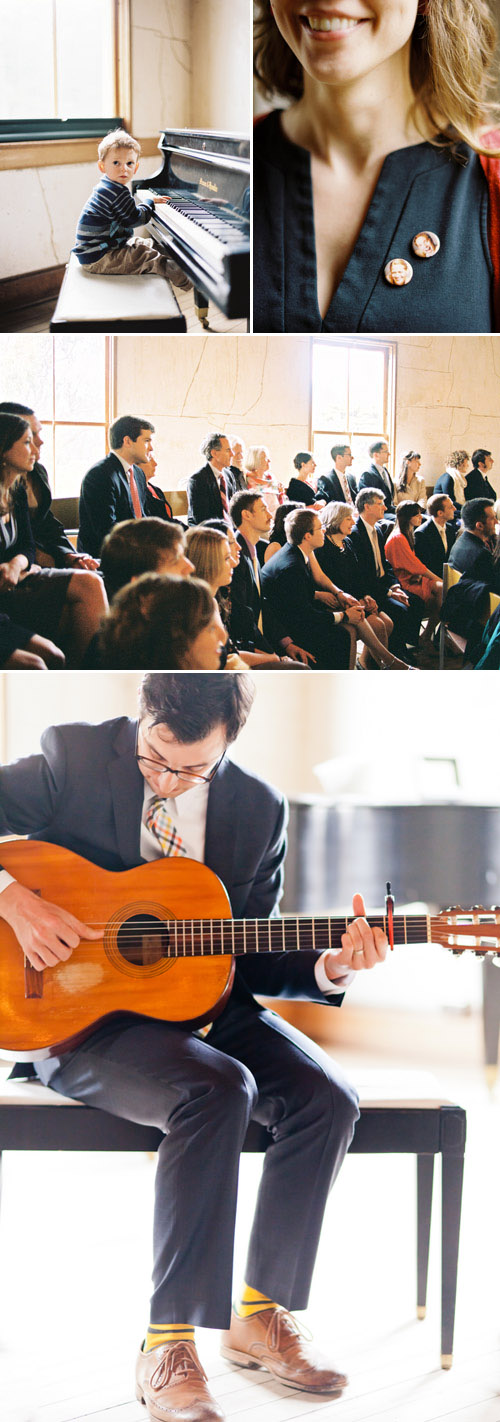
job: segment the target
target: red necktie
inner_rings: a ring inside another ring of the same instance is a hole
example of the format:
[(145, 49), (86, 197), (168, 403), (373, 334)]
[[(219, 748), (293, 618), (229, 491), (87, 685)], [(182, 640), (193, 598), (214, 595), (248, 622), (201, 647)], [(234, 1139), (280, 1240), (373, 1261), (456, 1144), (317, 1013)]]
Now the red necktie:
[(142, 518), (143, 514), (136, 482), (132, 466), (129, 471), (129, 483), (132, 502), (135, 518)]
[(224, 514), (229, 516), (229, 505), (227, 495), (227, 487), (225, 473), (219, 473), (219, 485), (221, 498)]

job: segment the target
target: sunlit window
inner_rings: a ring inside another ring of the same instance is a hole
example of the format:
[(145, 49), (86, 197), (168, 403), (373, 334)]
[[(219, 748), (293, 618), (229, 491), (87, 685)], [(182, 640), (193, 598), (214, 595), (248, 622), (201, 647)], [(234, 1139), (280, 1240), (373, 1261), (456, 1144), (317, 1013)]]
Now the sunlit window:
[(78, 496), (83, 476), (89, 468), (106, 454), (106, 432), (110, 417), (109, 337), (97, 335), (53, 335), (37, 333), (33, 335), (10, 335), (0, 337), (0, 381), (1, 399), (23, 404), (34, 409), (43, 426), (44, 445), (40, 461), (46, 466), (54, 498), (64, 498)]
[(14, 0), (0, 0), (0, 90), (2, 97), (1, 119), (40, 119), (95, 118), (115, 112), (115, 0)]
[(368, 445), (378, 437), (390, 437), (393, 418), (394, 352), (390, 342), (350, 343), (322, 338), (312, 343), (312, 449), (319, 469), (324, 472), (331, 466), (330, 449), (335, 444), (350, 444), (354, 458), (353, 473), (358, 477), (366, 467)]

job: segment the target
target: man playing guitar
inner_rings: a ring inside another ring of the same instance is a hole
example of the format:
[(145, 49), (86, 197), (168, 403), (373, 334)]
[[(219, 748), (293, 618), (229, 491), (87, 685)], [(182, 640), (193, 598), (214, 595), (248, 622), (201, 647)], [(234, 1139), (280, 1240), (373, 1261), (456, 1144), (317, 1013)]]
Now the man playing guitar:
[[(153, 1288), (149, 1326), (137, 1363), (136, 1392), (153, 1418), (168, 1422), (210, 1422), (223, 1418), (195, 1350), (194, 1325), (223, 1329), (223, 1356), (246, 1367), (265, 1367), (284, 1384), (318, 1395), (339, 1396), (347, 1379), (306, 1342), (288, 1310), (306, 1308), (327, 1196), (349, 1146), (358, 1112), (356, 1094), (333, 1061), (317, 1045), (259, 1003), (253, 995), (307, 999), (339, 1006), (355, 971), (371, 968), (384, 959), (388, 943), (381, 929), (367, 925), (361, 895), (353, 899), (354, 920), (342, 936), (340, 950), (256, 953), (238, 958), (230, 998), (207, 1031), (123, 1012), (97, 1025), (80, 1045), (36, 1063), (37, 1075), (55, 1090), (134, 1121), (155, 1125), (165, 1133), (158, 1152), (155, 1198)], [(230, 760), (226, 753), (250, 713), (255, 688), (247, 674), (147, 674), (141, 684), (137, 724), (124, 716), (96, 726), (78, 723), (50, 728), (42, 736), (41, 753), (0, 769), (0, 834), (27, 835), (73, 851), (102, 868), (119, 873), (166, 855), (205, 863), (225, 885), (235, 919), (274, 919), (281, 899), (287, 806), (280, 793)], [(102, 939), (102, 931), (41, 897), (0, 869), (0, 911), (33, 969), (42, 974), (78, 953), (79, 942)], [(232, 1261), (239, 1157), (250, 1119), (267, 1127), (269, 1137), (240, 1298), (231, 1310)]]

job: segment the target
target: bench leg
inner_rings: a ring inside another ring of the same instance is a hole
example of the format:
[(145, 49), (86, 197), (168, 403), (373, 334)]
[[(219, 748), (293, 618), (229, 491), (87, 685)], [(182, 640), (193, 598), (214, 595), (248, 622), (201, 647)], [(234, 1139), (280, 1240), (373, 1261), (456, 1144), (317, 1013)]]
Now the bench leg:
[(418, 1155), (417, 1160), (417, 1318), (424, 1319), (426, 1315), (426, 1304), (430, 1235), (434, 1170), (434, 1155)]
[(500, 971), (490, 959), (486, 958), (483, 964), (483, 1032), (485, 1069), (488, 1086), (494, 1087), (496, 1081), (498, 1068), (498, 1052), (500, 1025)]
[(448, 1370), (452, 1364), (456, 1294), (464, 1162), (466, 1112), (457, 1108), (443, 1108), (442, 1153), (442, 1316), (441, 1339), (441, 1366)]

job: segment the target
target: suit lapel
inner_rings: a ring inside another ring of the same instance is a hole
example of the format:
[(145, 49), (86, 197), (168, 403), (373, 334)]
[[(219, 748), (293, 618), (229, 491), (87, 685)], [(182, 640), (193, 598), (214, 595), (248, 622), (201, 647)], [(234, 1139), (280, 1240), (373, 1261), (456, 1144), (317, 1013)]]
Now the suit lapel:
[(221, 880), (230, 896), (233, 882), (233, 864), (236, 838), (237, 810), (235, 803), (235, 789), (231, 784), (231, 763), (225, 759), (210, 787), (208, 799), (205, 846), (205, 863)]
[(128, 721), (119, 728), (114, 747), (115, 754), (108, 767), (108, 773), (112, 798), (113, 812), (118, 849), (126, 868), (145, 862), (140, 853), (140, 836), (144, 789), (144, 779), (134, 758), (136, 727), (136, 722)]

